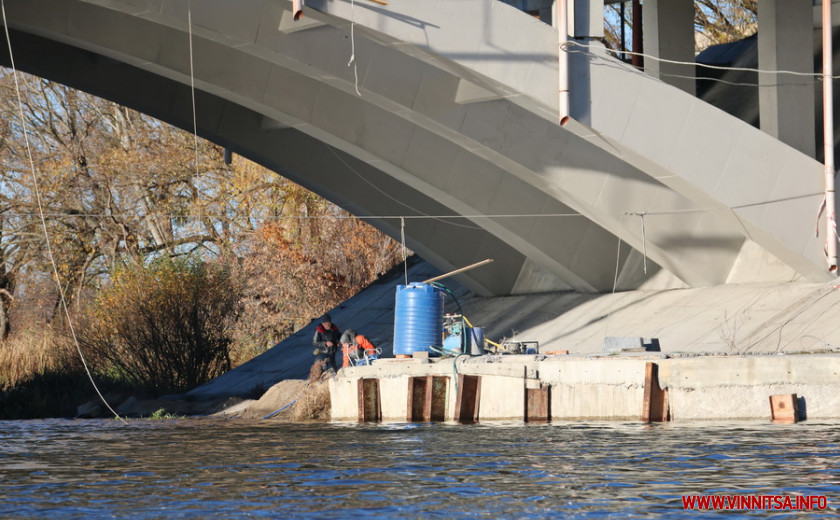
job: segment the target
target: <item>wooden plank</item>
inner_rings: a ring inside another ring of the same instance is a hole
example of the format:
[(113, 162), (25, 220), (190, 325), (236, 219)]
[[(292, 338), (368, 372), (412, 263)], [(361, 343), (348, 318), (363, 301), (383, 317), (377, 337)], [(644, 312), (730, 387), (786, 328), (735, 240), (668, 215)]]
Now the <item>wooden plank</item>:
[(798, 399), (796, 394), (784, 394), (782, 395), (774, 395), (769, 397), (771, 412), (771, 421), (781, 423), (793, 423), (797, 422), (799, 418)]
[(430, 385), (431, 389), (430, 396), (431, 405), (428, 420), (432, 422), (442, 422), (446, 420), (446, 396), (449, 383), (449, 377), (443, 376), (433, 376)]
[(526, 389), (526, 399), (525, 422), (550, 422), (550, 387), (542, 387), (534, 389)]
[(427, 381), (427, 377), (409, 377), (407, 412), (407, 422), (425, 421), (424, 410)]
[(458, 374), (458, 393), (456, 397), (456, 411), (455, 421), (462, 423), (468, 423), (477, 422), (479, 417), (481, 377)]
[(365, 418), (365, 391), (364, 380), (361, 378), (357, 380), (357, 395), (358, 411), (357, 416), (359, 422), (364, 422)]
[(658, 377), (658, 364), (651, 362), (647, 362), (645, 372), (645, 382), (643, 398), (643, 404), (642, 421), (647, 423), (652, 422), (661, 422), (670, 420), (669, 407), (667, 391), (661, 388)]
[(374, 378), (361, 378), (358, 383), (359, 395), (359, 422), (377, 422), (381, 421), (381, 410), (379, 386), (379, 380)]
[(426, 422), (430, 422), (431, 420), (432, 398), (433, 388), (433, 376), (430, 375), (426, 377), (424, 396), (423, 401), (423, 420)]

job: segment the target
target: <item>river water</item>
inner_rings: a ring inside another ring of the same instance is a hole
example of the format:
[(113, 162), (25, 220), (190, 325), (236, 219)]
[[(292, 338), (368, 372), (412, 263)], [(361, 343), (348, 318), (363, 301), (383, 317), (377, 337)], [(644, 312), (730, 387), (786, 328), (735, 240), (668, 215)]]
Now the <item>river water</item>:
[(363, 518), (407, 519), (418, 518), (668, 518), (680, 515), (715, 519), (734, 511), (684, 511), (682, 495), (825, 495), (828, 509), (807, 511), (739, 511), (754, 516), (821, 518), (836, 516), (840, 505), (840, 424), (806, 422), (794, 425), (746, 423), (711, 424), (559, 423), (548, 425), (501, 424), (454, 425), (450, 424), (393, 425), (285, 424), (269, 421), (199, 419), (133, 420), (127, 425), (114, 420), (0, 421), (0, 518), (293, 518), (330, 519)]

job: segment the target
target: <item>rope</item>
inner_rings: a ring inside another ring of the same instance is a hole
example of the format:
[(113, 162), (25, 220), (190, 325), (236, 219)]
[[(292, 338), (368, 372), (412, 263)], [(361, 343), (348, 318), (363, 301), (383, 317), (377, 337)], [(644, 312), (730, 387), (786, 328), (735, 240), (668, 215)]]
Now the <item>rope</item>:
[(405, 218), (400, 216), (401, 232), (401, 240), (402, 248), (403, 262), (405, 273), (405, 285), (408, 286), (407, 261), (407, 254), (405, 234)]
[[(699, 66), (715, 70), (732, 71), (753, 72), (761, 74), (783, 74), (796, 76), (815, 77), (823, 77), (822, 73), (792, 71), (788, 70), (773, 70), (744, 67), (723, 66), (684, 61), (674, 60), (659, 57), (643, 53), (639, 53), (628, 51), (619, 51), (604, 47), (596, 47), (614, 55), (624, 54), (643, 57), (648, 60), (671, 64), (691, 66)], [(583, 48), (588, 51), (595, 46), (590, 44), (586, 44), (571, 40), (565, 45)], [(840, 76), (831, 76), (832, 79), (840, 79)], [(577, 52), (566, 48), (567, 52)]]
[[(526, 218), (562, 218), (566, 217), (581, 218), (587, 218), (583, 213), (532, 213), (510, 214), (426, 214), (393, 198), (359, 175), (364, 180), (382, 193), (401, 205), (418, 213), (414, 215), (371, 215), (365, 216), (343, 215), (285, 215), (249, 216), (238, 219), (231, 219), (228, 215), (220, 214), (205, 214), (204, 217), (222, 219), (230, 221), (248, 221), (253, 220), (266, 221), (288, 219), (349, 219), (372, 220), (395, 219), (412, 219), (419, 220), (428, 219), (439, 220), (450, 225), (459, 225), (443, 219), (471, 219)], [(823, 195), (822, 191), (806, 194), (754, 202), (731, 206), (723, 206), (712, 208), (696, 208), (661, 211), (645, 211), (645, 216), (662, 216), (737, 210), (809, 198)], [(47, 217), (54, 218), (95, 217), (93, 218), (130, 217), (136, 216), (128, 213), (43, 213)], [(14, 217), (39, 216), (39, 213), (13, 212), (7, 212), (3, 215)], [(172, 214), (158, 214), (162, 217), (184, 219), (199, 218), (195, 216)], [(616, 216), (625, 215), (626, 211), (620, 212), (603, 212), (603, 214)], [(461, 226), (476, 229), (476, 226)], [(345, 161), (345, 165), (352, 169)]]
[[(188, 0), (188, 8), (187, 15), (189, 47), (190, 78), (193, 126), (194, 148), (194, 157), (195, 175), (197, 179), (200, 175), (199, 166), (199, 146), (197, 134), (197, 121), (196, 98), (195, 94), (196, 90), (195, 85), (194, 62), (193, 39), (191, 13), (191, 0)], [(201, 204), (197, 204), (198, 212), (198, 219), (203, 221), (202, 214), (202, 208)]]
[(193, 42), (191, 12), (191, 0), (188, 0), (188, 7), (187, 16), (188, 27), (189, 49), (190, 76), (191, 94), (194, 144), (194, 160), (196, 177), (199, 175), (199, 157), (197, 131), (197, 114), (196, 107), (195, 86), (194, 63)]
[(124, 424), (129, 424), (111, 406), (107, 401), (96, 384), (81, 349), (72, 321), (54, 255), (44, 214), (41, 194), (30, 143), (28, 137), (19, 82), (14, 60), (5, 8), (5, 0), (0, 0), (5, 35), (9, 53), (11, 68), (12, 68), (20, 120), (35, 194), (49, 259), (52, 266), (62, 306), (74, 344), (86, 373), (99, 398), (111, 413)]
[(643, 248), (643, 266), (644, 274), (647, 274), (647, 265), (646, 242), (646, 233), (645, 220), (646, 212), (637, 213), (633, 212), (628, 212), (624, 214), (626, 215), (639, 216), (641, 221), (642, 242)]
[(361, 97), (358, 85), (358, 78), (357, 65), (355, 61), (355, 43), (354, 26), (355, 28), (354, 14), (355, 0), (351, 0), (351, 29), (350, 33), (351, 47), (351, 55), (347, 65), (349, 68), (352, 63), (353, 67), (354, 77), (355, 79), (354, 86), (356, 94)]
[[(312, 220), (316, 219), (351, 220), (411, 219), (416, 220), (431, 219), (435, 220), (446, 219), (516, 218), (543, 218), (566, 217), (585, 217), (579, 213), (546, 213), (544, 214), (487, 214), (481, 215), (477, 214), (403, 215), (371, 215), (365, 216), (345, 215), (279, 215), (257, 216), (244, 216), (235, 220), (224, 214), (204, 214), (204, 217), (246, 222), (254, 220), (263, 221), (269, 221), (289, 219)], [(128, 213), (94, 213), (70, 212), (60, 213), (44, 213), (47, 218), (85, 218), (135, 217), (136, 215)], [(194, 215), (164, 214), (158, 214), (158, 216), (182, 220), (194, 219), (199, 217)], [(3, 212), (6, 217), (23, 217), (38, 216), (40, 213), (14, 212)]]
[[(614, 282), (612, 292), (613, 300), (616, 291), (617, 285), (617, 281), (619, 272), (620, 260), (620, 253), (622, 240), (621, 235), (622, 237), (623, 215), (619, 222), (618, 240), (617, 249), (616, 265), (614, 278)], [(614, 303), (610, 308), (609, 312), (605, 321), (605, 327), (604, 338), (608, 337), (608, 330), (609, 324), (613, 311)]]
[[(365, 216), (343, 215), (285, 215), (251, 216), (243, 217), (237, 220), (246, 221), (254, 220), (265, 221), (288, 219), (349, 219), (372, 220), (395, 219), (412, 219), (419, 220), (428, 219), (439, 220), (450, 225), (459, 225), (443, 219), (471, 219), (526, 218), (562, 218), (566, 217), (581, 218), (587, 216), (580, 213), (532, 213), (510, 214), (426, 214), (395, 199), (359, 175), (364, 180), (382, 193), (401, 205), (420, 214), (412, 215), (371, 215)], [(663, 216), (738, 210), (778, 203), (804, 199), (824, 195), (821, 191), (806, 194), (754, 202), (731, 206), (723, 206), (712, 208), (696, 208), (661, 211), (645, 211), (645, 216)], [(43, 213), (47, 217), (53, 218), (94, 217), (110, 218), (115, 217), (131, 217), (136, 215), (124, 213), (56, 213)], [(14, 217), (38, 216), (40, 213), (7, 212), (3, 215)], [(162, 217), (184, 219), (199, 218), (195, 216), (172, 214), (158, 214)], [(205, 218), (215, 218), (236, 221), (225, 214), (205, 214)], [(620, 212), (603, 212), (602, 214), (615, 216), (626, 215), (626, 211)], [(460, 226), (475, 229), (479, 229), (475, 226)], [(345, 161), (345, 165), (352, 169)]]
[(647, 264), (646, 243), (645, 220), (645, 215), (643, 212), (640, 216), (641, 220), (642, 233), (643, 245), (643, 262), (644, 274), (647, 274)]
[(359, 172), (336, 153), (333, 147), (325, 143), (324, 143), (328, 150), (344, 165), (366, 183), (383, 195), (400, 205), (417, 213), (427, 218), (431, 218), (442, 222), (449, 225), (470, 229), (482, 229), (478, 226), (458, 224), (444, 220), (440, 217), (431, 216), (397, 199), (389, 194), (367, 179)]

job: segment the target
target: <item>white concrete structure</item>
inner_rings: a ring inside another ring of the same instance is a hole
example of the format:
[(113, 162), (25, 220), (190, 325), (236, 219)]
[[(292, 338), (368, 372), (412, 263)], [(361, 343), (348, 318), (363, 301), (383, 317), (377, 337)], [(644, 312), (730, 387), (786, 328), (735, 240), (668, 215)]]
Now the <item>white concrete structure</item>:
[[(486, 338), (499, 342), (506, 340), (538, 341), (540, 353), (568, 350), (572, 356), (564, 358), (570, 363), (584, 363), (559, 379), (546, 379), (569, 404), (563, 408), (581, 416), (574, 404), (588, 384), (607, 384), (607, 379), (594, 373), (615, 373), (616, 367), (606, 362), (617, 358), (601, 356), (606, 337), (658, 338), (663, 354), (684, 360), (690, 369), (692, 360), (716, 355), (717, 363), (775, 364), (781, 359), (806, 359), (808, 354), (840, 354), (840, 322), (833, 318), (840, 312), (840, 291), (834, 283), (765, 283), (733, 284), (706, 288), (620, 292), (615, 294), (589, 295), (569, 292), (489, 298), (480, 297), (448, 281), (464, 313), (475, 326), (485, 327)], [(307, 377), (312, 363), (312, 339), (315, 322), (248, 363), (190, 392), (193, 397), (208, 398), (229, 395), (258, 395), (280, 380)], [(359, 330), (391, 357), (396, 285), (404, 283), (404, 272), (399, 269), (330, 312), (339, 327)], [(598, 388), (597, 392), (616, 392), (613, 397), (633, 408), (639, 403), (636, 395), (623, 387), (634, 378), (621, 371), (621, 382)], [(422, 281), (439, 273), (423, 261), (408, 268), (409, 282)], [(715, 380), (702, 369), (692, 376), (687, 372), (675, 378), (693, 377), (693, 385), (702, 384), (697, 378)], [(732, 376), (732, 383), (745, 386), (769, 384)], [(796, 384), (808, 382), (807, 371), (799, 371)], [(448, 298), (446, 312), (457, 312), (458, 307)], [(523, 372), (518, 368), (512, 374), (520, 385)], [(588, 381), (574, 379), (570, 374), (587, 374)], [(660, 372), (660, 379), (671, 381), (666, 372)], [(452, 360), (443, 363), (451, 370)], [(397, 376), (408, 378), (408, 371)]]
[[(812, 0), (762, 0), (758, 15), (758, 22), (760, 30), (758, 34), (758, 64), (760, 70), (782, 70), (806, 73), (814, 73), (813, 57), (814, 51)], [(815, 127), (813, 117), (815, 102), (813, 77), (788, 75), (762, 74), (758, 77), (762, 86), (759, 90), (761, 129), (771, 135), (810, 156), (815, 157)]]
[(771, 420), (769, 396), (795, 393), (800, 400), (800, 412), (804, 419), (840, 419), (840, 354), (803, 356), (727, 356), (670, 358), (660, 355), (642, 355), (605, 357), (557, 356), (544, 359), (534, 356), (508, 356), (489, 363), (483, 358), (461, 358), (454, 367), (452, 359), (430, 363), (425, 360), (396, 360), (346, 370), (330, 381), (333, 420), (355, 422), (359, 421), (358, 378), (378, 379), (381, 419), (386, 422), (405, 422), (408, 414), (408, 398), (409, 378), (434, 375), (447, 377), (445, 420), (452, 421), (455, 416), (456, 394), (455, 380), (458, 374), (480, 376), (479, 421), (523, 420), (525, 410), (525, 391), (540, 384), (549, 389), (551, 420), (641, 420), (643, 410), (646, 364), (652, 362), (659, 366), (659, 388), (667, 391), (669, 415), (672, 421), (707, 420)]
[[(560, 127), (558, 115), (558, 36), (554, 27), (496, 0), (390, 0), (387, 6), (360, 0), (308, 0), (303, 20), (294, 22), (288, 0), (5, 0), (17, 67), (113, 100), (192, 131), (191, 82), (195, 79), (198, 133), (293, 179), (398, 238), (400, 217), (406, 217), (407, 245), (442, 272), (490, 257), (496, 262), (457, 277), (471, 312), (493, 338), (522, 332), (545, 348), (597, 353), (605, 335), (660, 337), (665, 351), (767, 351), (807, 349), (840, 343), (834, 326), (812, 324), (837, 303), (823, 257), (824, 223), (814, 237), (815, 217), (822, 198), (822, 169), (797, 129), (808, 125), (810, 108), (792, 114), (788, 105), (803, 100), (771, 83), (762, 86), (762, 131), (694, 97), (691, 79), (677, 81), (670, 66), (646, 64), (661, 80), (614, 59), (598, 42), (603, 27), (600, 2), (574, 0), (569, 35), (571, 122)], [(307, 372), (311, 359), (311, 329), (306, 329), (262, 357), (195, 391), (194, 395), (243, 394)], [(691, 38), (671, 28), (687, 28), (688, 0), (646, 2), (646, 41), (652, 56), (687, 58)], [(361, 329), (385, 346), (392, 326), (393, 286), (379, 287), (365, 308), (334, 313), (337, 323)], [(808, 39), (783, 28), (788, 3), (777, 1), (770, 32), (786, 42)], [(761, 36), (760, 61), (781, 67), (799, 59), (786, 52), (768, 55), (774, 37)], [(561, 377), (554, 386), (572, 404), (578, 388)], [(4, 45), (0, 63), (10, 62)], [(613, 289), (635, 291), (604, 296)], [(807, 334), (817, 339), (801, 345)]]
[[(443, 271), (489, 257), (497, 260), (491, 266), (464, 274), (458, 280), (479, 295), (501, 295), (570, 290), (586, 293), (612, 290), (615, 281), (617, 244), (621, 238), (618, 289), (707, 286), (740, 281), (738, 265), (752, 257), (776, 267), (764, 270), (764, 281), (829, 279), (822, 257), (822, 238), (814, 237), (814, 216), (821, 200), (821, 166), (807, 155), (689, 95), (608, 56), (598, 44), (600, 3), (574, 1), (571, 55), (571, 123), (562, 128), (557, 121), (557, 35), (555, 29), (522, 12), (495, 0), (463, 0), (442, 5), (432, 0), (393, 0), (386, 6), (363, 1), (309, 0), (302, 22), (292, 21), (289, 1), (274, 0), (6, 0), (18, 67), (106, 97), (191, 130), (188, 8), (190, 4), (199, 134), (292, 178), (398, 237), (400, 216), (407, 216), (408, 245)], [(666, 28), (668, 11), (662, 11), (655, 27)], [(658, 50), (667, 52), (666, 34), (660, 32)], [(639, 269), (645, 254), (648, 269)], [(347, 66), (353, 48), (354, 66)]]

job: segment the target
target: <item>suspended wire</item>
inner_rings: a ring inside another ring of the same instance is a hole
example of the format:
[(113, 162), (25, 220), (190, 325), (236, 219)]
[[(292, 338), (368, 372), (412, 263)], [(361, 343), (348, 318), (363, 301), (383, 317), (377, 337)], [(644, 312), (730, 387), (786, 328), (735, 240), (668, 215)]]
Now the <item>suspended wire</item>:
[[(369, 215), (365, 216), (347, 215), (279, 215), (257, 216), (244, 216), (233, 219), (228, 215), (212, 214), (205, 214), (204, 217), (233, 221), (246, 221), (251, 220), (266, 221), (292, 219), (301, 220), (316, 220), (320, 219), (327, 220), (389, 220), (410, 219), (417, 220), (466, 219), (498, 218), (585, 217), (579, 213), (547, 213), (543, 214), (464, 214), (418, 215)], [(44, 213), (47, 218), (98, 218), (127, 217), (142, 218), (136, 214), (122, 213)], [(170, 214), (157, 214), (159, 216), (176, 220), (187, 220), (200, 218), (194, 215)], [(4, 216), (21, 217), (38, 216), (38, 213), (16, 212), (4, 212)]]
[[(439, 220), (452, 225), (459, 225), (443, 219), (466, 219), (470, 220), (487, 219), (540, 218), (589, 218), (580, 213), (532, 213), (512, 214), (508, 213), (498, 214), (426, 214), (395, 199), (371, 183), (369, 184), (396, 202), (420, 214), (412, 215), (369, 215), (365, 216), (345, 215), (287, 215), (245, 216), (234, 219), (222, 214), (205, 214), (204, 218), (213, 218), (232, 221), (266, 221), (290, 219), (308, 220), (315, 219), (349, 220), (353, 219), (364, 220), (427, 220)], [(806, 194), (754, 202), (731, 206), (723, 206), (711, 208), (692, 208), (661, 211), (644, 211), (646, 216), (665, 216), (685, 214), (722, 212), (743, 209), (819, 196), (823, 196), (822, 191)], [(130, 217), (139, 218), (138, 215), (126, 213), (79, 213), (44, 212), (46, 218), (99, 218)], [(194, 215), (172, 214), (158, 214), (158, 216), (178, 220), (187, 220), (200, 218)], [(34, 213), (20, 212), (4, 212), (5, 216), (18, 217), (40, 216), (39, 212)], [(629, 213), (623, 210), (613, 212), (603, 212), (604, 215), (620, 216)], [(477, 230), (478, 226), (462, 226)]]
[[(194, 66), (194, 56), (191, 11), (191, 0), (188, 0), (187, 9), (188, 38), (189, 46), (190, 78), (193, 127), (194, 147), (194, 158), (195, 176), (199, 177), (200, 173), (199, 164), (199, 144), (197, 134), (197, 120), (196, 97)], [(202, 220), (201, 209), (201, 204), (197, 204), (199, 220)], [(165, 243), (165, 237), (161, 236)], [(166, 243), (162, 244), (167, 247)]]
[(407, 260), (407, 252), (405, 234), (405, 218), (401, 216), (400, 220), (401, 228), (401, 242), (402, 248), (403, 262), (405, 274), (405, 285), (408, 285)]
[(739, 82), (704, 76), (697, 75), (693, 76), (659, 72), (658, 77), (664, 77), (686, 79), (719, 83), (731, 86), (742, 87), (766, 87), (789, 86), (802, 86), (802, 82), (785, 82), (767, 83), (745, 82)]
[(438, 217), (429, 215), (397, 199), (366, 178), (358, 171), (354, 168), (335, 152), (334, 148), (325, 142), (324, 144), (331, 153), (337, 159), (352, 172), (366, 183), (391, 200), (402, 206), (415, 212), (424, 217), (438, 220), (449, 225), (470, 229), (481, 229), (479, 226), (454, 223), (442, 219), (450, 217)]
[[(791, 81), (787, 82), (783, 81), (769, 82), (745, 82), (731, 81), (697, 74), (693, 75), (685, 75), (673, 73), (668, 73), (659, 71), (656, 76), (663, 78), (677, 78), (695, 80), (718, 83), (739, 87), (749, 87), (753, 88), (762, 87), (787, 86), (802, 86), (802, 81)], [(597, 66), (609, 67), (626, 72), (627, 68), (622, 66), (622, 60), (611, 60), (599, 54), (580, 50), (568, 50), (568, 54), (583, 54), (593, 60), (598, 59), (600, 60)], [(634, 70), (639, 74), (645, 74), (642, 70)], [(823, 78), (821, 74), (816, 79), (821, 82)], [(699, 67), (705, 67), (706, 65), (695, 63)]]
[[(619, 220), (619, 227), (617, 237), (618, 241), (617, 246), (616, 264), (612, 294), (613, 300), (616, 291), (620, 265), (620, 256), (622, 240), (622, 228), (624, 215)], [(611, 306), (605, 321), (605, 327), (604, 338), (608, 337), (609, 324), (615, 303)]]
[(14, 60), (5, 7), (5, 0), (0, 0), (4, 29), (18, 104), (19, 115), (21, 122), (21, 127), (33, 182), (33, 186), (40, 215), (49, 260), (51, 264), (58, 289), (61, 303), (74, 344), (86, 373), (92, 385), (100, 399), (109, 411), (124, 424), (129, 424), (109, 404), (97, 386), (81, 349), (71, 317), (54, 254), (44, 214), (40, 187), (26, 128), (26, 123), (17, 72)]
[[(814, 77), (822, 78), (824, 74), (813, 72), (804, 72), (785, 70), (780, 69), (776, 70), (762, 69), (747, 67), (723, 66), (676, 60), (667, 59), (643, 53), (639, 53), (628, 51), (619, 51), (597, 45), (597, 50), (603, 50), (614, 55), (625, 54), (633, 56), (640, 56), (648, 60), (671, 64), (691, 66), (700, 66), (711, 69), (727, 71), (732, 71), (753, 72), (761, 74), (781, 74), (797, 76)], [(568, 46), (579, 47), (588, 50), (596, 46), (579, 42), (573, 40), (569, 40), (566, 47), (567, 52), (575, 52), (568, 50)], [(831, 76), (832, 79), (840, 79), (840, 76)]]
[(198, 177), (199, 174), (199, 146), (197, 134), (197, 115), (196, 106), (194, 64), (193, 41), (192, 29), (191, 10), (191, 0), (189, 0), (187, 7), (188, 40), (189, 46), (190, 79), (191, 93), (192, 112), (193, 126), (194, 148), (194, 156), (195, 172)]
[(358, 85), (358, 75), (357, 66), (355, 58), (355, 33), (354, 35), (355, 21), (354, 16), (355, 0), (351, 0), (351, 30), (350, 34), (351, 46), (351, 55), (347, 65), (349, 67), (353, 64), (353, 69), (355, 81), (354, 84), (355, 91), (358, 96), (361, 96)]

